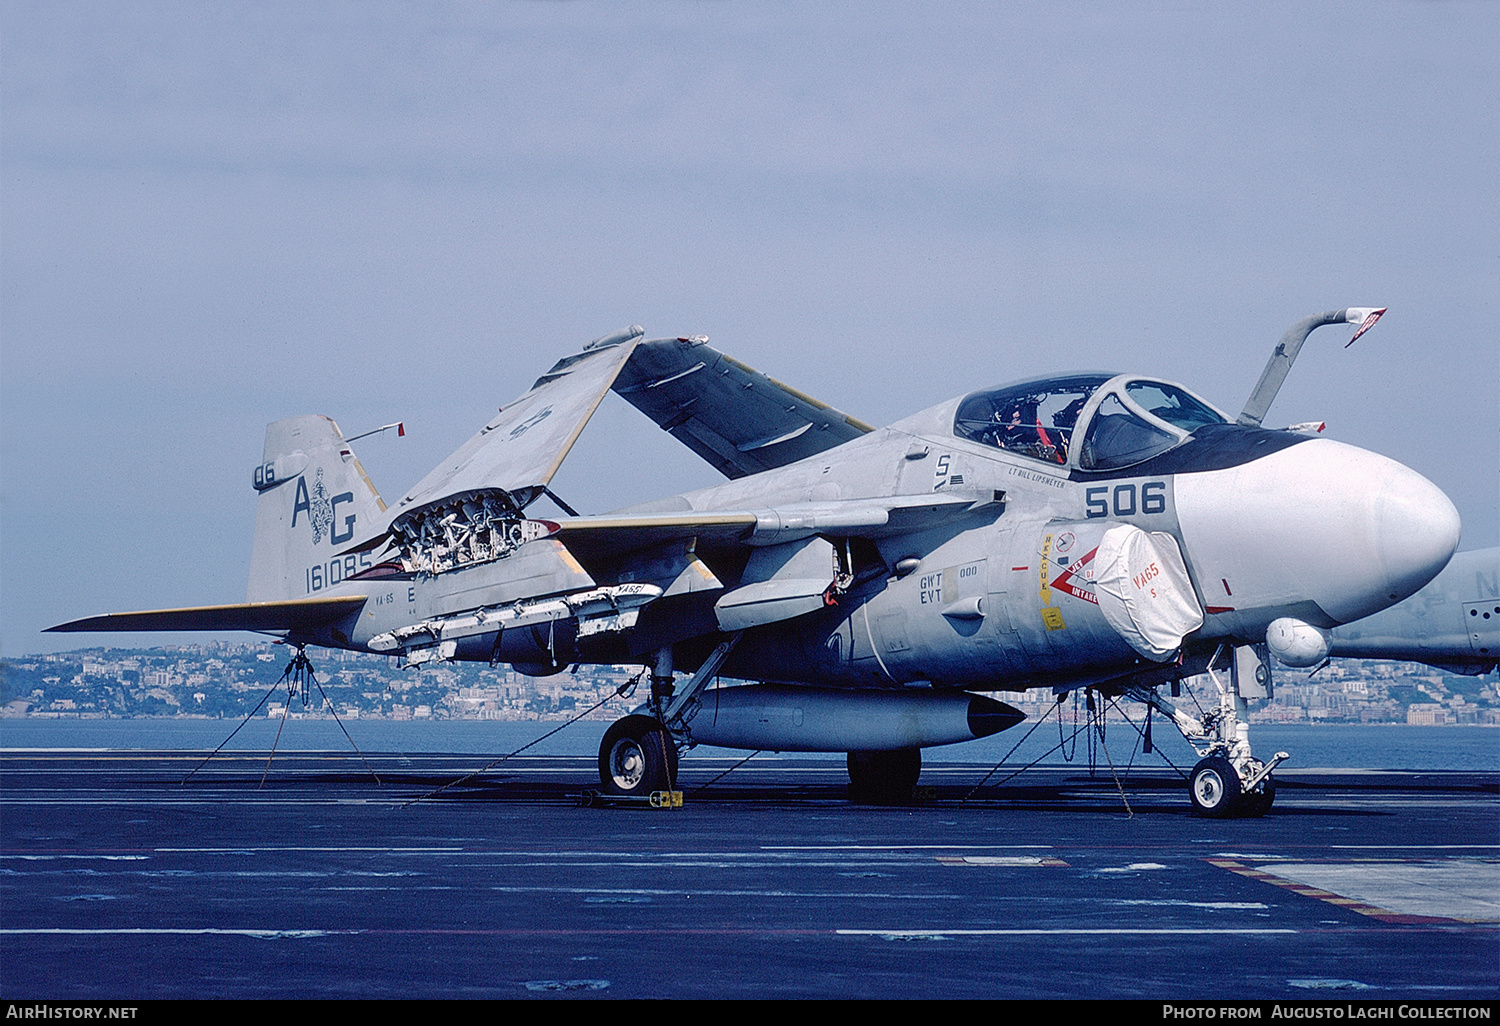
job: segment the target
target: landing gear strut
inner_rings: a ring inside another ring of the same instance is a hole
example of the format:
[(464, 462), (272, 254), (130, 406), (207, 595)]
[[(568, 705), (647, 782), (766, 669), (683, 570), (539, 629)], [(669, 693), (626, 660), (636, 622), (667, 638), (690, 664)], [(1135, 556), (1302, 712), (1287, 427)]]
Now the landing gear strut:
[(679, 738), (685, 738), (684, 721), (691, 718), (691, 702), (715, 676), (743, 632), (733, 632), (714, 649), (682, 689), (676, 688), (673, 676), (673, 653), (670, 645), (660, 649), (650, 664), (650, 700), (611, 726), (601, 742), (598, 763), (601, 784), (606, 793), (621, 796), (648, 796), (657, 791), (673, 790), (677, 778)]

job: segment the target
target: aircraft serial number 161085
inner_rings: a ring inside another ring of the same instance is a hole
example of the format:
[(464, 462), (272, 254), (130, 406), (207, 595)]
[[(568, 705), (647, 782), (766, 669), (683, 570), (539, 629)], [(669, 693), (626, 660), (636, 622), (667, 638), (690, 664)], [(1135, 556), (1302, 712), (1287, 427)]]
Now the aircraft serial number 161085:
[[(650, 668), (650, 697), (607, 731), (598, 756), (602, 786), (613, 794), (642, 795), (672, 786), (680, 750), (700, 743), (749, 749), (847, 752), (852, 790), (872, 795), (910, 791), (920, 770), (920, 749), (995, 734), (1024, 718), (1014, 707), (978, 693), (1048, 687), (1141, 700), (1172, 719), (1200, 755), (1188, 788), (1196, 811), (1212, 816), (1263, 814), (1274, 796), (1273, 766), (1252, 756), (1244, 700), (1266, 693), (1268, 652), (1292, 666), (1311, 666), (1329, 653), (1330, 631), (1412, 595), (1444, 568), (1460, 539), (1459, 515), (1440, 489), (1399, 463), (1301, 429), (1269, 430), (1260, 423), (1306, 336), (1322, 323), (1373, 324), (1383, 310), (1350, 308), (1304, 319), (1286, 333), (1237, 421), (1175, 383), (1129, 374), (1079, 373), (970, 392), (878, 431), (716, 352), (703, 337), (645, 340), (638, 326), (600, 338), (562, 360), (388, 510), (332, 419), (305, 415), (272, 423), (252, 483), (259, 494), (248, 602), (236, 605), (103, 615), (51, 628), (68, 631), (241, 629), (279, 635), (289, 643), (402, 655), (408, 667), (446, 659), (489, 661), (540, 676), (580, 663), (640, 663)], [(548, 520), (527, 517), (603, 396), (611, 388), (731, 479), (718, 486), (599, 516), (567, 515)], [(1220, 689), (1218, 705), (1199, 718), (1171, 705), (1158, 688), (1208, 671)]]

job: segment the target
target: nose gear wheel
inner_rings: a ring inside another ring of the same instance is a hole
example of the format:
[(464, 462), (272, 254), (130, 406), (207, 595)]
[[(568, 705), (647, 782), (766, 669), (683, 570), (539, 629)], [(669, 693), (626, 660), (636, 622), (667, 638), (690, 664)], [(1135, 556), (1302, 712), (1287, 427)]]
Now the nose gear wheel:
[(1189, 787), (1191, 799), (1195, 813), (1206, 818), (1225, 818), (1235, 813), (1241, 799), (1241, 785), (1239, 777), (1229, 760), (1221, 756), (1210, 756), (1198, 762), (1191, 773)]

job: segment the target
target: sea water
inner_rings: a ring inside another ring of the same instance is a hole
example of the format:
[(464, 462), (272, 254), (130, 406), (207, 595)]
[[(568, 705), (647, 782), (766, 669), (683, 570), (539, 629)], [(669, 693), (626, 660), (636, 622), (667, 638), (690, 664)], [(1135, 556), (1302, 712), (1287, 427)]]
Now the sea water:
[[(355, 751), (371, 753), (457, 753), (496, 757), (524, 749), (527, 755), (595, 757), (608, 722), (436, 720), (398, 721), (363, 719), (335, 720), (257, 718), (242, 725), (230, 720), (173, 718), (91, 719), (22, 717), (0, 720), (0, 749), (96, 749), (183, 750), (268, 751)], [(1465, 726), (1357, 725), (1353, 724), (1257, 725), (1250, 729), (1256, 755), (1266, 759), (1279, 750), (1291, 753), (1285, 768), (1500, 771), (1500, 728)], [(1032, 719), (994, 737), (924, 750), (924, 761), (1010, 766), (1075, 764), (1161, 766), (1164, 758), (1180, 767), (1192, 766), (1196, 756), (1171, 725), (1157, 719), (1152, 729), (1155, 753), (1142, 753), (1139, 732), (1123, 722), (1108, 722), (1103, 736), (1075, 730), (1070, 716), (1061, 732), (1055, 718), (1036, 724)], [(743, 758), (747, 752), (700, 745), (684, 758)], [(824, 753), (804, 757), (842, 759), (844, 755)]]

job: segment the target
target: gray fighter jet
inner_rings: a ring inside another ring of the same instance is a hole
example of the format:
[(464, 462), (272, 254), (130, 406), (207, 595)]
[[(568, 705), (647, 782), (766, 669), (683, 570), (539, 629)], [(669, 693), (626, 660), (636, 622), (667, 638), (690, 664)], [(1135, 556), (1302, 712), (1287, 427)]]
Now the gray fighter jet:
[[(735, 361), (696, 336), (647, 340), (638, 326), (607, 335), (564, 358), (390, 508), (385, 507), (333, 420), (309, 415), (271, 423), (252, 481), (259, 502), (247, 603), (89, 617), (51, 629), (69, 631), (241, 629), (276, 634), (300, 649), (314, 644), (402, 656), (409, 667), (448, 658), (503, 663), (542, 676), (582, 662), (649, 666), (649, 695), (605, 734), (599, 757), (601, 785), (613, 794), (641, 796), (672, 788), (680, 751), (700, 743), (751, 749), (847, 752), (852, 791), (866, 795), (909, 792), (920, 771), (920, 749), (997, 733), (1024, 718), (1017, 709), (979, 693), (1046, 687), (1136, 699), (1171, 717), (1200, 755), (1189, 786), (1195, 810), (1208, 817), (1264, 813), (1274, 796), (1273, 766), (1252, 755), (1244, 699), (1265, 693), (1267, 650), (1291, 665), (1312, 665), (1329, 653), (1333, 630), (1415, 594), (1446, 565), (1461, 535), (1458, 512), (1434, 484), (1387, 458), (1298, 429), (1269, 430), (1260, 423), (1307, 334), (1323, 323), (1373, 324), (1383, 310), (1354, 308), (1308, 317), (1286, 333), (1237, 421), (1178, 384), (1134, 374), (1076, 373), (975, 390), (877, 430)], [(725, 475), (725, 484), (600, 516), (569, 516), (528, 517), (605, 392), (612, 389)], [(1218, 705), (1199, 717), (1173, 707), (1159, 687), (1208, 671), (1219, 686)]]

